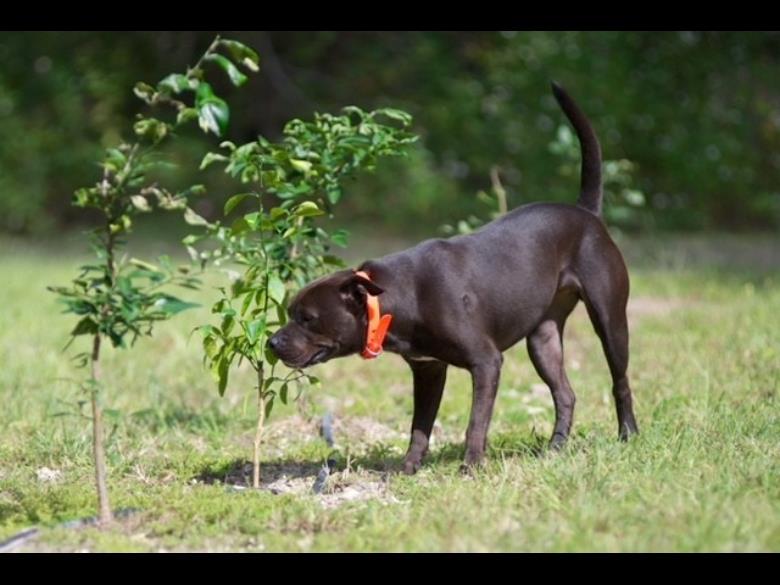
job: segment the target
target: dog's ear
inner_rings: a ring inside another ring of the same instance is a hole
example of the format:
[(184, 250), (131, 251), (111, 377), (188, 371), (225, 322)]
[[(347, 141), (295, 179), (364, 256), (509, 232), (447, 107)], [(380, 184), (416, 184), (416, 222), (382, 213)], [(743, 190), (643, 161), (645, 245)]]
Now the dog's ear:
[(340, 290), (347, 300), (353, 301), (364, 307), (367, 295), (370, 294), (375, 296), (383, 293), (385, 290), (378, 286), (372, 281), (359, 274), (352, 274), (346, 282), (341, 286)]

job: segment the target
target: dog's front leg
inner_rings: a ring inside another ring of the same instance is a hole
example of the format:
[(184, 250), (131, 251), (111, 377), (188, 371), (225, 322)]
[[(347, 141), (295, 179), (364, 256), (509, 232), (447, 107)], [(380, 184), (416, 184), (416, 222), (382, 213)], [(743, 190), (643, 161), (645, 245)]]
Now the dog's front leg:
[(503, 359), (501, 353), (494, 349), (482, 355), (478, 363), (470, 368), (473, 386), (472, 406), (470, 420), (466, 435), (466, 450), (463, 471), (481, 463), (484, 458), (487, 442), (487, 433), (491, 418), (497, 391)]
[(408, 361), (413, 373), (414, 395), (414, 410), (409, 449), (405, 458), (403, 472), (409, 475), (414, 474), (419, 468), (428, 449), (429, 440), (439, 407), (446, 379), (447, 364), (437, 361), (414, 361), (410, 359)]

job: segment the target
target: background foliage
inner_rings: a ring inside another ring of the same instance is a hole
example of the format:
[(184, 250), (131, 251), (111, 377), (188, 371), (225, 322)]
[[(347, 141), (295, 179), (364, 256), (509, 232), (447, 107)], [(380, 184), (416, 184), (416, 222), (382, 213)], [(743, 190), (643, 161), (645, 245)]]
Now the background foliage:
[[(565, 121), (548, 89), (551, 78), (565, 85), (593, 119), (603, 144), (605, 159), (632, 161), (635, 186), (647, 200), (639, 215), (624, 223), (619, 216), (612, 220), (629, 229), (776, 229), (780, 224), (780, 82), (776, 74), (780, 42), (778, 33), (660, 32), (222, 32), (259, 49), (262, 73), (251, 78), (243, 91), (232, 93), (227, 75), (213, 89), (241, 111), (253, 112), (232, 123), (227, 138), (241, 144), (262, 135), (274, 140), (280, 136), (285, 122), (294, 117), (309, 117), (314, 110), (335, 111), (347, 102), (368, 109), (394, 105), (414, 115), (414, 131), (422, 136), (410, 160), (397, 161), (356, 182), (341, 216), (407, 231), (453, 221), (482, 211), (474, 194), (490, 187), (489, 168), (499, 166), (510, 207), (538, 199), (572, 201), (576, 182), (560, 170), (563, 159), (550, 149)], [(215, 32), (126, 32), (3, 33), (0, 44), (0, 229), (24, 233), (74, 221), (68, 195), (83, 182), (84, 170), (103, 148), (117, 143), (137, 100), (129, 90), (137, 79), (156, 80), (169, 71), (191, 65)], [(196, 211), (210, 219), (219, 217), (222, 177), (217, 170), (200, 177), (172, 175), (173, 183), (207, 182), (212, 199), (205, 198)], [(201, 151), (196, 128), (183, 133), (175, 143), (174, 160), (187, 162)]]

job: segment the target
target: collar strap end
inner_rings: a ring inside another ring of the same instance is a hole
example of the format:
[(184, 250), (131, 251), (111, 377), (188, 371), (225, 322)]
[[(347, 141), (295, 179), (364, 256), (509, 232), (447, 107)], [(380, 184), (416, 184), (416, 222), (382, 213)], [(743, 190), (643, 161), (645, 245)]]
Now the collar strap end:
[[(392, 314), (381, 315), (379, 300), (377, 296), (367, 293), (366, 303), (367, 307), (367, 331), (365, 345), (361, 355), (364, 359), (373, 359), (379, 356), (383, 351), (383, 344), (392, 321)], [(371, 280), (367, 273), (363, 271), (359, 271), (355, 274), (369, 280)]]

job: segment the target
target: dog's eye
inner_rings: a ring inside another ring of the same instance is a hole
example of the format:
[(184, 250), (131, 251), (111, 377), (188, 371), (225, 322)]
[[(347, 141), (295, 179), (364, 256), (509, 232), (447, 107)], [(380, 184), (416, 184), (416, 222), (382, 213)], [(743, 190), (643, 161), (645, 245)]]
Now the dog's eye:
[(316, 317), (313, 315), (309, 313), (305, 313), (301, 314), (300, 318), (303, 323), (310, 323), (314, 321), (315, 321)]

